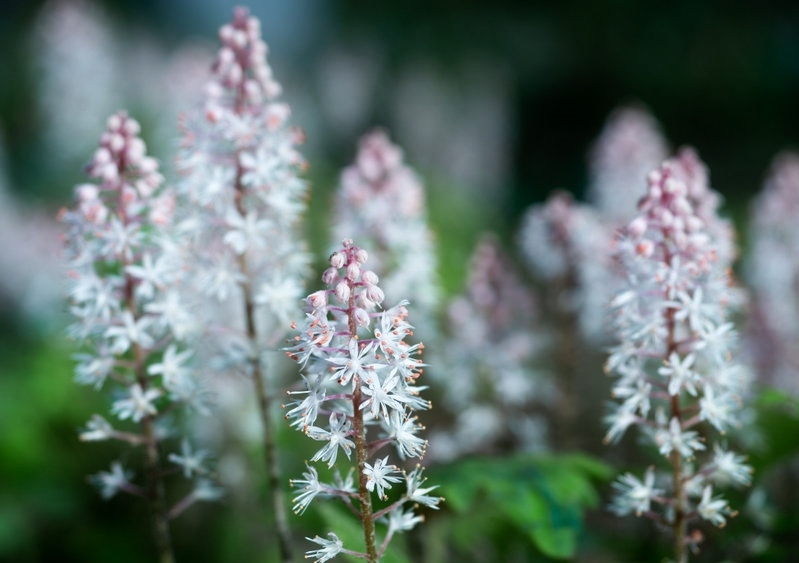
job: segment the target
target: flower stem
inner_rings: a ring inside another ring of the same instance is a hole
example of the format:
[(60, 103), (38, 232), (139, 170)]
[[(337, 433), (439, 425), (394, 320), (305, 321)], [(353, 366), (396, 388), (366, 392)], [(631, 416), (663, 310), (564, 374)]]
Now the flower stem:
[[(674, 518), (673, 525), (674, 537), (675, 563), (687, 563), (687, 556), (685, 539), (687, 535), (687, 523), (685, 511), (685, 492), (683, 476), (682, 458), (680, 453), (675, 448), (670, 455), (670, 460), (672, 467), (672, 473), (674, 496)], [(674, 309), (667, 309), (666, 318), (668, 334), (666, 358), (670, 357), (676, 349)], [(670, 396), (671, 419), (676, 418), (682, 425), (682, 414), (678, 395)]]
[[(288, 563), (293, 561), (292, 539), (280, 476), (280, 466), (276, 447), (275, 430), (271, 415), (273, 397), (269, 394), (259, 353), (257, 351), (258, 337), (255, 319), (255, 309), (246, 254), (240, 254), (239, 259), (239, 268), (247, 281), (242, 285), (244, 301), (247, 337), (253, 348), (253, 354), (250, 360), (252, 370), (251, 374), (255, 390), (263, 431), (263, 445), (269, 494), (273, 512), (281, 561)], [(235, 200), (237, 209), (242, 217), (246, 216), (243, 199), (244, 188), (241, 182), (242, 168), (237, 165), (236, 176), (236, 191)]]
[(355, 436), (355, 445), (358, 468), (359, 500), (367, 558), (370, 563), (376, 563), (378, 560), (373, 512), (370, 493), (367, 488), (367, 477), (364, 471), (368, 457), (363, 416), (363, 412), (360, 406), (362, 399), (361, 384), (356, 376), (355, 389), (353, 395), (353, 429)]

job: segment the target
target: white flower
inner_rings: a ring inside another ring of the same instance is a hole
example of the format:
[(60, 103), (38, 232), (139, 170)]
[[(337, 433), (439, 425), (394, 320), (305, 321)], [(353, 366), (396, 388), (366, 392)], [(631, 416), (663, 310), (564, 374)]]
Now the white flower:
[(328, 467), (332, 467), (336, 462), (339, 446), (349, 459), (351, 450), (356, 445), (349, 439), (352, 425), (346, 414), (334, 412), (329, 416), (329, 430), (314, 426), (310, 426), (306, 431), (307, 435), (313, 439), (321, 441), (326, 440), (328, 443), (323, 447), (312, 457), (312, 461), (328, 461)]
[(638, 516), (650, 510), (651, 501), (663, 493), (661, 489), (655, 488), (655, 477), (654, 468), (648, 468), (642, 481), (630, 473), (624, 474), (612, 485), (616, 492), (611, 509), (617, 514), (621, 516), (634, 512)]
[(699, 505), (697, 507), (697, 513), (704, 519), (709, 521), (716, 526), (722, 527), (726, 524), (726, 520), (725, 516), (732, 514), (727, 502), (719, 497), (712, 498), (712, 486), (708, 485), (704, 489)]
[(164, 387), (168, 389), (179, 386), (181, 381), (185, 379), (190, 373), (184, 364), (188, 358), (192, 356), (193, 352), (190, 348), (179, 353), (175, 344), (171, 344), (167, 348), (163, 355), (161, 362), (150, 365), (147, 371), (149, 375), (161, 375), (163, 380)]
[(106, 440), (112, 437), (114, 433), (114, 428), (102, 416), (94, 414), (87, 424), (87, 430), (80, 434), (80, 441), (101, 441)]
[(303, 473), (303, 478), (290, 480), (291, 486), (301, 490), (293, 499), (293, 510), (295, 514), (302, 514), (316, 497), (316, 496), (325, 491), (326, 487), (320, 482), (317, 470), (312, 466), (306, 465), (307, 471)]
[(111, 464), (111, 472), (100, 472), (92, 476), (92, 480), (96, 485), (100, 487), (100, 494), (104, 499), (108, 499), (112, 497), (120, 490), (129, 484), (130, 480), (133, 476), (133, 473), (124, 469), (120, 462), (116, 461)]
[(292, 315), (296, 313), (299, 307), (302, 289), (295, 278), (290, 277), (276, 277), (268, 282), (264, 282), (260, 287), (255, 299), (256, 304), (267, 307), (282, 325), (288, 325)]
[(323, 547), (319, 549), (307, 551), (305, 557), (308, 558), (314, 558), (315, 563), (323, 563), (337, 556), (343, 549), (343, 542), (332, 532), (328, 534), (329, 539), (324, 539), (318, 536), (311, 538), (305, 538)]
[(369, 463), (365, 463), (363, 472), (367, 478), (366, 487), (370, 492), (376, 490), (379, 498), (383, 499), (387, 498), (385, 494), (385, 489), (391, 489), (391, 483), (401, 482), (401, 478), (391, 474), (397, 472), (397, 467), (393, 465), (388, 464), (388, 456), (377, 460), (373, 465)]
[(224, 495), (224, 489), (218, 486), (210, 480), (206, 478), (201, 478), (196, 480), (191, 495), (193, 499), (201, 501), (216, 501)]
[(373, 344), (371, 343), (366, 344), (359, 348), (359, 342), (357, 338), (350, 338), (348, 345), (348, 356), (336, 357), (331, 357), (326, 360), (335, 366), (339, 366), (334, 372), (339, 384), (343, 386), (348, 385), (354, 376), (358, 377), (362, 382), (368, 381), (374, 374), (375, 367), (380, 364), (375, 363), (367, 363), (366, 360), (373, 358), (372, 352)]
[(253, 248), (257, 249), (262, 248), (267, 244), (268, 238), (268, 232), (271, 227), (271, 221), (264, 219), (258, 217), (258, 213), (252, 210), (248, 211), (243, 218), (238, 212), (231, 210), (226, 216), (226, 221), (229, 228), (222, 240), (229, 245), (233, 249), (236, 254), (242, 254), (249, 249)]
[(694, 363), (695, 358), (694, 354), (689, 354), (681, 359), (677, 352), (672, 352), (669, 357), (664, 366), (659, 368), (658, 373), (663, 376), (669, 378), (668, 387), (668, 391), (671, 396), (678, 396), (683, 389), (687, 390), (690, 394), (696, 396), (697, 392), (694, 382), (697, 378), (696, 373), (690, 368)]
[(439, 509), (438, 505), (442, 499), (441, 497), (436, 497), (426, 494), (439, 487), (437, 485), (432, 487), (422, 488), (421, 486), (426, 480), (422, 475), (422, 469), (418, 467), (406, 475), (406, 498), (412, 502), (418, 503), (434, 509)]
[(416, 525), (425, 519), (420, 515), (416, 515), (411, 511), (405, 512), (400, 506), (390, 512), (388, 516), (388, 533), (407, 531), (413, 529)]
[(123, 354), (130, 348), (132, 344), (137, 344), (143, 348), (149, 349), (154, 345), (154, 340), (147, 331), (150, 321), (148, 318), (144, 317), (139, 319), (135, 319), (131, 311), (125, 310), (122, 314), (121, 320), (123, 324), (110, 326), (105, 332), (104, 337), (112, 340), (111, 349), (118, 354)]
[(129, 398), (115, 401), (112, 406), (112, 412), (118, 416), (122, 421), (129, 418), (138, 423), (143, 417), (157, 415), (157, 410), (152, 401), (162, 396), (161, 391), (153, 388), (143, 391), (140, 385), (136, 383), (129, 388)]
[(706, 449), (700, 437), (695, 431), (687, 430), (683, 430), (680, 422), (677, 417), (672, 417), (667, 428), (661, 428), (656, 432), (655, 439), (659, 446), (659, 451), (662, 455), (667, 456), (675, 450), (684, 458), (691, 458), (695, 451)]
[(712, 465), (713, 471), (709, 478), (714, 482), (721, 485), (730, 484), (747, 486), (751, 483), (752, 473), (752, 467), (745, 464), (745, 458), (742, 456), (729, 451), (725, 451), (719, 444), (714, 444), (714, 454), (712, 460)]
[(181, 455), (173, 454), (169, 454), (168, 459), (183, 468), (184, 477), (191, 478), (194, 474), (203, 475), (208, 472), (203, 463), (208, 456), (208, 452), (204, 450), (193, 450), (188, 440), (184, 439), (181, 444)]

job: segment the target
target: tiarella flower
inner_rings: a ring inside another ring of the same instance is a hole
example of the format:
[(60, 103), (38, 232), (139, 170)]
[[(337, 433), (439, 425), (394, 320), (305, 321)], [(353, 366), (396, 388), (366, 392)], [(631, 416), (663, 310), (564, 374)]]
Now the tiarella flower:
[(173, 454), (169, 454), (169, 460), (183, 468), (184, 477), (189, 478), (195, 474), (200, 475), (207, 474), (208, 470), (204, 466), (204, 461), (208, 456), (208, 452), (204, 450), (194, 450), (188, 440), (184, 439), (181, 446), (181, 455)]
[[(518, 273), (496, 238), (486, 235), (481, 238), (472, 256), (465, 292), (452, 300), (448, 308), (446, 338), (441, 339), (439, 356), (435, 364), (442, 367), (431, 370), (431, 375), (445, 391), (441, 400), (452, 422), (439, 425), (431, 434), (438, 447), (430, 453), (436, 461), (447, 461), (467, 453), (494, 452), (507, 447), (528, 451), (547, 450), (550, 445), (546, 435), (548, 428), (544, 419), (554, 395), (554, 390), (542, 356), (546, 337), (538, 322), (539, 312), (532, 290), (523, 284)], [(538, 431), (527, 431), (537, 426)]]
[(361, 138), (354, 162), (342, 172), (335, 204), (335, 240), (339, 241), (346, 237), (354, 238), (371, 249), (370, 257), (374, 270), (381, 272), (381, 289), (390, 303), (407, 298), (417, 309), (417, 324), (422, 324), (422, 333), (426, 332), (439, 299), (440, 292), (436, 272), (436, 261), (432, 234), (428, 226), (424, 190), (414, 171), (404, 163), (402, 150), (392, 143), (384, 131), (376, 130)]
[[(409, 529), (422, 519), (412, 511), (389, 516), (388, 528), (381, 543), (377, 542), (375, 522), (384, 523), (383, 515), (400, 511), (405, 503), (435, 507), (441, 499), (427, 495), (434, 487), (419, 489), (422, 480), (420, 467), (405, 476), (406, 490), (395, 502), (379, 508), (373, 504), (372, 494), (377, 495), (377, 502), (387, 503), (387, 490), (403, 480), (403, 471), (385, 455), (377, 458), (376, 453), (393, 444), (401, 457), (417, 457), (424, 452), (426, 442), (415, 434), (422, 428), (413, 417), (413, 410), (430, 406), (418, 396), (424, 388), (415, 385), (423, 365), (418, 356), (423, 346), (404, 341), (412, 332), (406, 301), (390, 309), (380, 310), (383, 293), (379, 290), (377, 274), (365, 268), (368, 254), (347, 238), (341, 248), (330, 256), (330, 267), (322, 274), (327, 289), (307, 296), (308, 313), (287, 350), (288, 355), (304, 367), (304, 390), (290, 392), (296, 399), (287, 405), (287, 420), (314, 440), (326, 442), (313, 456), (312, 461), (324, 461), (330, 467), (342, 460), (337, 453), (342, 449), (349, 460), (352, 456), (358, 484), (357, 490), (350, 479), (342, 480), (338, 472), (332, 484), (324, 484), (313, 467), (291, 485), (299, 489), (294, 501), (294, 512), (303, 512), (318, 495), (338, 497), (357, 510), (363, 524), (366, 553), (348, 551), (333, 533), (329, 541), (316, 537), (313, 541), (324, 548), (307, 552), (306, 557), (322, 560), (342, 552), (375, 561), (381, 557), (394, 533)], [(320, 412), (329, 412), (327, 427), (314, 425)], [(369, 424), (376, 419), (380, 424)]]
[[(68, 227), (65, 255), (68, 269), (70, 309), (76, 320), (69, 333), (79, 341), (84, 351), (76, 355), (76, 381), (99, 388), (113, 386), (118, 397), (111, 406), (111, 412), (121, 421), (130, 421), (138, 426), (134, 429), (116, 429), (102, 417), (95, 415), (80, 438), (85, 441), (117, 439), (145, 448), (146, 488), (127, 483), (131, 477), (118, 466), (96, 479), (105, 498), (119, 491), (140, 492), (152, 502), (158, 550), (162, 557), (171, 557), (167, 523), (171, 515), (166, 504), (160, 454), (170, 433), (159, 431), (163, 413), (185, 407), (197, 410), (203, 408), (202, 386), (186, 362), (191, 353), (183, 349), (180, 343), (189, 331), (184, 327), (193, 323), (181, 305), (165, 294), (170, 285), (180, 283), (183, 272), (170, 256), (171, 245), (161, 225), (151, 223), (151, 212), (162, 198), (170, 196), (169, 190), (161, 187), (162, 180), (157, 162), (146, 154), (146, 148), (139, 136), (139, 124), (122, 111), (111, 116), (88, 168), (89, 175), (97, 182), (76, 187), (77, 206), (72, 210), (62, 212), (61, 217)], [(182, 499), (175, 505), (187, 508), (192, 501)], [(184, 317), (179, 319), (174, 310), (182, 310)]]
[(325, 539), (318, 536), (306, 539), (323, 547), (315, 550), (309, 550), (306, 554), (306, 558), (313, 559), (315, 563), (322, 563), (335, 557), (343, 551), (343, 542), (332, 532), (327, 535), (329, 539)]
[(611, 508), (619, 517), (634, 512), (637, 516), (649, 512), (652, 501), (661, 495), (663, 491), (655, 487), (655, 469), (651, 467), (647, 470), (643, 482), (629, 472), (622, 476), (613, 484), (616, 494)]
[(109, 499), (122, 489), (130, 484), (130, 480), (133, 476), (133, 472), (124, 469), (120, 462), (114, 461), (111, 465), (111, 470), (108, 472), (100, 472), (91, 477), (92, 479), (100, 489), (101, 496), (105, 499)]
[[(184, 263), (190, 282), (182, 286), (183, 294), (201, 316), (200, 326), (204, 327), (200, 357), (217, 384), (226, 386), (221, 412), (232, 419), (228, 427), (241, 428), (241, 412), (257, 408), (263, 431), (263, 449), (268, 469), (270, 512), (274, 515), (281, 559), (291, 560), (292, 541), (280, 478), (272, 410), (281, 366), (266, 358), (288, 331), (301, 306), (301, 293), (309, 260), (303, 240), (301, 223), (307, 200), (307, 185), (299, 176), (306, 164), (298, 149), (304, 134), (289, 124), (290, 108), (279, 99), (281, 89), (266, 59), (268, 49), (261, 36), (261, 23), (244, 8), (235, 8), (232, 20), (219, 29), (219, 46), (206, 87), (204, 104), (181, 118), (180, 125), (183, 135), (177, 166), (183, 177), (178, 187), (178, 209), (177, 226)], [(231, 392), (235, 379), (218, 377), (219, 373), (243, 375), (252, 381), (252, 391)], [(337, 448), (325, 452), (325, 460), (335, 460)]]
[(639, 203), (639, 214), (617, 239), (618, 257), (626, 272), (627, 286), (612, 302), (619, 343), (608, 360), (607, 370), (617, 377), (612, 396), (624, 400), (613, 404), (606, 441), (616, 441), (630, 426), (640, 426), (670, 466), (671, 486), (651, 495), (653, 480), (648, 476), (644, 487), (629, 474), (619, 480), (614, 510), (620, 514), (634, 511), (668, 523), (675, 533), (675, 560), (686, 561), (686, 546), (696, 540), (690, 540), (689, 525), (696, 515), (720, 526), (731, 513), (725, 501), (712, 497), (711, 483), (747, 484), (750, 470), (739, 457), (714, 447), (715, 456), (705, 454), (713, 435), (700, 422), (707, 421), (721, 434), (738, 425), (734, 411), (740, 408), (747, 391), (747, 379), (733, 362), (734, 331), (727, 319), (730, 308), (741, 300), (729, 277), (730, 261), (734, 255), (732, 236), (727, 224), (715, 215), (718, 198), (706, 184), (706, 170), (693, 152), (683, 149), (675, 159), (667, 161), (648, 175), (648, 190)]
[(765, 382), (776, 386), (799, 397), (799, 379), (796, 375), (796, 367), (799, 363), (799, 348), (795, 345), (799, 337), (799, 292), (795, 283), (799, 270), (799, 233), (796, 228), (796, 218), (799, 213), (799, 153), (787, 152), (775, 157), (761, 193), (757, 197), (750, 213), (750, 251), (744, 273), (753, 293), (752, 313), (747, 320), (745, 344), (757, 368), (758, 376)]

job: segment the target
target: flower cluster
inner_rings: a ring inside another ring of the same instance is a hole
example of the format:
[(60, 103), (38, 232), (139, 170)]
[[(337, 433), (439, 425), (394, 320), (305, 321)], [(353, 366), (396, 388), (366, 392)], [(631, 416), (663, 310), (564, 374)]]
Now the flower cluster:
[(697, 517), (721, 526), (733, 512), (722, 498), (713, 496), (714, 486), (749, 483), (751, 471), (740, 457), (716, 442), (708, 453), (708, 440), (712, 429), (723, 434), (736, 426), (748, 383), (747, 372), (733, 361), (735, 331), (728, 319), (730, 303), (738, 299), (729, 274), (730, 244), (723, 222), (713, 214), (718, 198), (706, 184), (706, 173), (693, 152), (683, 151), (677, 158), (667, 161), (648, 175), (648, 190), (639, 203), (639, 215), (629, 224), (618, 241), (618, 256), (627, 274), (627, 287), (612, 300), (619, 342), (607, 360), (606, 369), (617, 377), (612, 393), (616, 401), (608, 418), (607, 441), (617, 441), (630, 426), (638, 426), (672, 466), (670, 481), (649, 468), (643, 481), (628, 473), (618, 481), (614, 510), (620, 514), (645, 514), (674, 528), (678, 562), (682, 560), (685, 546), (693, 541), (687, 532), (687, 523)]
[(360, 139), (356, 161), (342, 172), (336, 203), (336, 240), (356, 238), (372, 249), (371, 256), (375, 269), (382, 272), (382, 285), (390, 302), (408, 298), (417, 307), (420, 320), (427, 324), (439, 297), (432, 235), (427, 225), (425, 194), (422, 186), (414, 172), (404, 164), (402, 150), (392, 143), (385, 132), (377, 129)]
[(243, 375), (252, 382), (252, 391), (231, 393), (237, 382), (227, 377), (218, 396), (228, 398), (220, 413), (234, 416), (231, 427), (242, 428), (242, 413), (257, 411), (266, 465), (273, 513), (282, 560), (291, 560), (291, 535), (281, 485), (273, 407), (279, 371), (271, 359), (283, 359), (276, 346), (289, 330), (290, 322), (300, 310), (305, 275), (309, 261), (300, 228), (308, 186), (298, 175), (306, 164), (297, 149), (303, 134), (289, 125), (290, 107), (278, 99), (282, 90), (266, 60), (267, 46), (261, 38), (260, 22), (243, 8), (236, 8), (232, 21), (219, 29), (220, 46), (206, 88), (203, 110), (182, 118), (183, 140), (178, 166), (185, 177), (179, 186), (181, 209), (178, 228), (185, 267), (194, 281), (188, 292), (197, 302), (197, 310), (203, 312), (204, 349), (211, 372)]
[[(174, 194), (161, 188), (162, 180), (157, 161), (147, 155), (137, 121), (120, 112), (111, 116), (87, 172), (96, 182), (76, 186), (77, 208), (62, 212), (61, 218), (67, 225), (66, 245), (71, 311), (76, 319), (69, 333), (83, 344), (83, 351), (77, 355), (76, 381), (99, 388), (114, 385), (116, 397), (110, 411), (119, 421), (139, 424), (136, 431), (118, 429), (100, 415), (94, 415), (80, 439), (87, 441), (117, 439), (145, 447), (147, 454), (148, 489), (140, 489), (131, 483), (131, 473), (116, 463), (110, 473), (102, 473), (96, 478), (106, 498), (121, 490), (145, 494), (153, 503), (164, 503), (161, 497), (159, 449), (169, 432), (163, 415), (179, 406), (207, 413), (206, 393), (189, 365), (191, 352), (185, 349), (191, 321), (168, 289), (181, 283), (182, 272), (162, 229), (173, 217)], [(209, 470), (204, 465), (205, 452), (196, 451), (185, 441), (182, 456), (170, 455), (169, 460), (183, 468), (187, 478), (195, 479), (195, 492), (179, 503), (181, 511), (192, 501), (207, 498)]]
[(451, 301), (448, 308), (447, 324), (453, 328), (449, 338), (438, 343), (442, 349), (439, 363), (446, 369), (430, 371), (435, 381), (446, 390), (442, 397), (443, 404), (454, 417), (451, 430), (437, 430), (430, 437), (437, 446), (432, 454), (435, 460), (449, 461), (468, 453), (493, 451), (501, 444), (528, 451), (548, 449), (549, 444), (545, 405), (553, 403), (554, 389), (547, 372), (541, 367), (542, 353), (548, 343), (545, 334), (537, 322), (539, 313), (532, 290), (524, 285), (498, 240), (485, 234), (480, 240), (473, 254), (465, 292)]
[(591, 341), (601, 340), (605, 326), (605, 306), (617, 284), (609, 250), (612, 246), (612, 230), (604, 224), (595, 211), (588, 206), (575, 203), (567, 192), (555, 192), (544, 204), (531, 207), (525, 214), (519, 237), (519, 245), (530, 269), (537, 277), (550, 285), (557, 295), (552, 297), (565, 314), (576, 315), (582, 336)]
[[(328, 288), (311, 293), (307, 299), (308, 313), (287, 353), (304, 368), (303, 389), (290, 393), (297, 398), (288, 405), (286, 416), (292, 426), (323, 445), (310, 460), (324, 462), (331, 469), (343, 456), (350, 460), (355, 456), (356, 478), (350, 473), (345, 477), (336, 469), (331, 483), (321, 482), (316, 467), (310, 466), (302, 478), (291, 482), (299, 489), (294, 506), (295, 512), (303, 512), (317, 496), (338, 497), (360, 516), (364, 528), (366, 552), (360, 555), (374, 562), (383, 553), (394, 533), (411, 529), (422, 519), (404, 504), (436, 507), (441, 499), (427, 495), (435, 487), (424, 487), (420, 466), (409, 473), (390, 462), (388, 455), (378, 455), (385, 446), (393, 445), (400, 459), (422, 457), (427, 442), (417, 435), (421, 427), (413, 413), (430, 405), (420, 394), (422, 387), (415, 385), (424, 365), (417, 356), (423, 348), (422, 343), (408, 344), (405, 339), (412, 334), (406, 300), (389, 309), (377, 310), (385, 298), (376, 273), (364, 268), (368, 253), (346, 238), (342, 247), (330, 256), (330, 265), (321, 278)], [(339, 553), (351, 553), (333, 533), (329, 539), (313, 538), (323, 548), (308, 552), (307, 556), (324, 562)], [(383, 541), (377, 546), (374, 522), (384, 523), (387, 527)], [(392, 502), (388, 500), (394, 485), (405, 481), (405, 492)], [(385, 505), (379, 509), (373, 508), (372, 493)]]
[(799, 396), (799, 381), (796, 376), (799, 359), (796, 343), (799, 338), (799, 294), (795, 283), (799, 272), (799, 235), (795, 223), (799, 207), (799, 155), (795, 153), (783, 153), (776, 158), (763, 190), (753, 206), (751, 224), (751, 243), (753, 248), (746, 272), (754, 294), (753, 315), (748, 324), (747, 342), (762, 379)]
[(219, 303), (232, 299), (236, 310), (221, 306), (230, 318), (228, 324), (242, 328), (231, 331), (215, 322), (216, 338), (223, 339), (228, 359), (235, 363), (248, 362), (247, 337), (239, 305), (243, 299), (251, 302), (262, 342), (271, 345), (278, 343), (300, 302), (302, 281), (309, 259), (301, 244), (298, 229), (308, 186), (297, 176), (304, 162), (296, 147), (302, 138), (301, 133), (288, 125), (289, 107), (276, 99), (282, 91), (266, 61), (267, 47), (261, 38), (259, 21), (239, 7), (232, 22), (221, 27), (219, 34), (222, 45), (216, 57), (211, 80), (207, 83), (204, 112), (182, 117), (183, 145), (178, 165), (185, 178), (178, 188), (185, 213), (179, 217), (184, 247), (188, 249), (187, 266), (192, 270), (198, 294)]

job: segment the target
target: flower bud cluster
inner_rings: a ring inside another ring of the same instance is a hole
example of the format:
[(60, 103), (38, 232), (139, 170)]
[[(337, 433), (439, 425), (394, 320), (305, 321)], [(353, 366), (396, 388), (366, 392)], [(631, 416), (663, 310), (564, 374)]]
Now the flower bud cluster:
[(799, 275), (799, 231), (796, 227), (796, 219), (799, 215), (799, 153), (782, 153), (775, 158), (762, 192), (756, 200), (752, 210), (750, 225), (752, 251), (745, 271), (753, 292), (753, 315), (748, 324), (746, 341), (762, 379), (799, 397), (799, 380), (796, 376), (796, 367), (799, 363), (799, 348), (795, 345), (799, 338), (799, 294), (795, 281)]
[[(317, 496), (340, 498), (349, 505), (357, 504), (365, 527), (379, 522), (387, 524), (381, 554), (394, 533), (410, 529), (422, 519), (414, 514), (414, 507), (420, 504), (436, 509), (440, 499), (427, 495), (434, 487), (423, 487), (420, 466), (409, 473), (389, 462), (389, 455), (380, 453), (385, 446), (393, 445), (400, 459), (422, 457), (427, 442), (417, 435), (422, 428), (413, 413), (417, 410), (429, 408), (429, 403), (419, 395), (424, 388), (415, 385), (424, 365), (418, 357), (424, 345), (405, 342), (414, 329), (408, 322), (407, 300), (389, 309), (380, 310), (383, 294), (376, 274), (365, 267), (368, 253), (346, 238), (342, 247), (330, 256), (330, 267), (321, 276), (327, 288), (310, 294), (307, 299), (308, 313), (286, 353), (304, 367), (303, 390), (289, 392), (296, 399), (288, 405), (286, 416), (291, 425), (322, 445), (310, 461), (324, 461), (330, 469), (344, 456), (350, 461), (355, 456), (356, 486), (350, 473), (346, 478), (336, 469), (331, 483), (321, 482), (316, 467), (310, 465), (303, 478), (291, 481), (300, 490), (295, 498), (294, 512), (303, 512)], [(332, 540), (313, 539), (324, 548), (307, 554), (322, 561), (340, 552), (350, 553), (332, 533)], [(394, 485), (404, 481), (407, 489), (395, 501), (387, 502)], [(372, 493), (384, 506), (372, 511)]]
[(445, 391), (442, 402), (454, 420), (449, 430), (437, 430), (430, 439), (437, 445), (431, 455), (438, 461), (448, 461), (469, 453), (494, 453), (501, 444), (519, 450), (532, 451), (549, 449), (549, 444), (545, 405), (553, 403), (554, 388), (542, 364), (542, 353), (548, 341), (537, 323), (539, 313), (532, 290), (524, 285), (510, 260), (495, 237), (483, 235), (473, 254), (465, 292), (451, 301), (447, 317), (450, 334), (439, 342), (443, 349), (439, 362), (444, 370), (433, 370), (431, 374)]
[(402, 150), (390, 141), (386, 133), (380, 130), (376, 130), (361, 138), (355, 162), (342, 172), (336, 203), (336, 241), (347, 237), (356, 238), (374, 250), (371, 255), (374, 268), (382, 272), (382, 285), (389, 300), (409, 299), (417, 306), (422, 323), (427, 323), (439, 298), (439, 293), (432, 236), (427, 224), (424, 190), (415, 173), (404, 163)]
[(748, 383), (747, 373), (733, 359), (735, 332), (728, 319), (730, 304), (737, 298), (729, 275), (729, 253), (719, 249), (731, 243), (721, 221), (713, 212), (717, 197), (706, 184), (706, 173), (693, 152), (684, 152), (648, 174), (648, 190), (639, 203), (639, 213), (618, 239), (618, 257), (627, 275), (627, 287), (612, 300), (619, 344), (612, 350), (605, 370), (615, 375), (613, 412), (608, 417), (607, 441), (617, 441), (630, 426), (638, 426), (671, 465), (671, 485), (651, 468), (642, 481), (629, 474), (618, 481), (614, 510), (620, 514), (635, 512), (678, 527), (680, 523), (699, 518), (721, 525), (732, 512), (725, 501), (713, 496), (713, 486), (749, 483), (751, 470), (740, 457), (716, 442), (710, 454), (707, 443), (714, 431), (723, 434), (737, 425)]
[[(83, 349), (77, 356), (76, 376), (77, 382), (98, 388), (113, 386), (117, 397), (110, 411), (120, 422), (130, 421), (139, 425), (139, 431), (119, 430), (101, 416), (95, 415), (80, 437), (87, 441), (117, 439), (151, 448), (164, 439), (166, 428), (156, 431), (155, 424), (163, 425), (163, 415), (180, 407), (207, 412), (206, 393), (189, 365), (190, 351), (184, 349), (192, 322), (190, 315), (181, 305), (171, 288), (180, 283), (183, 274), (169, 247), (162, 228), (172, 217), (174, 196), (163, 188), (157, 161), (146, 154), (146, 147), (139, 135), (139, 123), (120, 111), (109, 118), (98, 148), (88, 166), (88, 173), (96, 182), (76, 186), (77, 208), (62, 212), (61, 219), (67, 224), (66, 247), (71, 311), (76, 320), (69, 333), (81, 342)], [(186, 441), (183, 456), (169, 458), (185, 468), (192, 466), (185, 476), (195, 478), (195, 490), (208, 490), (207, 471), (201, 462), (204, 452), (194, 452)], [(137, 491), (127, 477), (131, 474), (118, 464), (112, 473), (98, 476), (104, 496), (110, 496), (119, 490)]]

